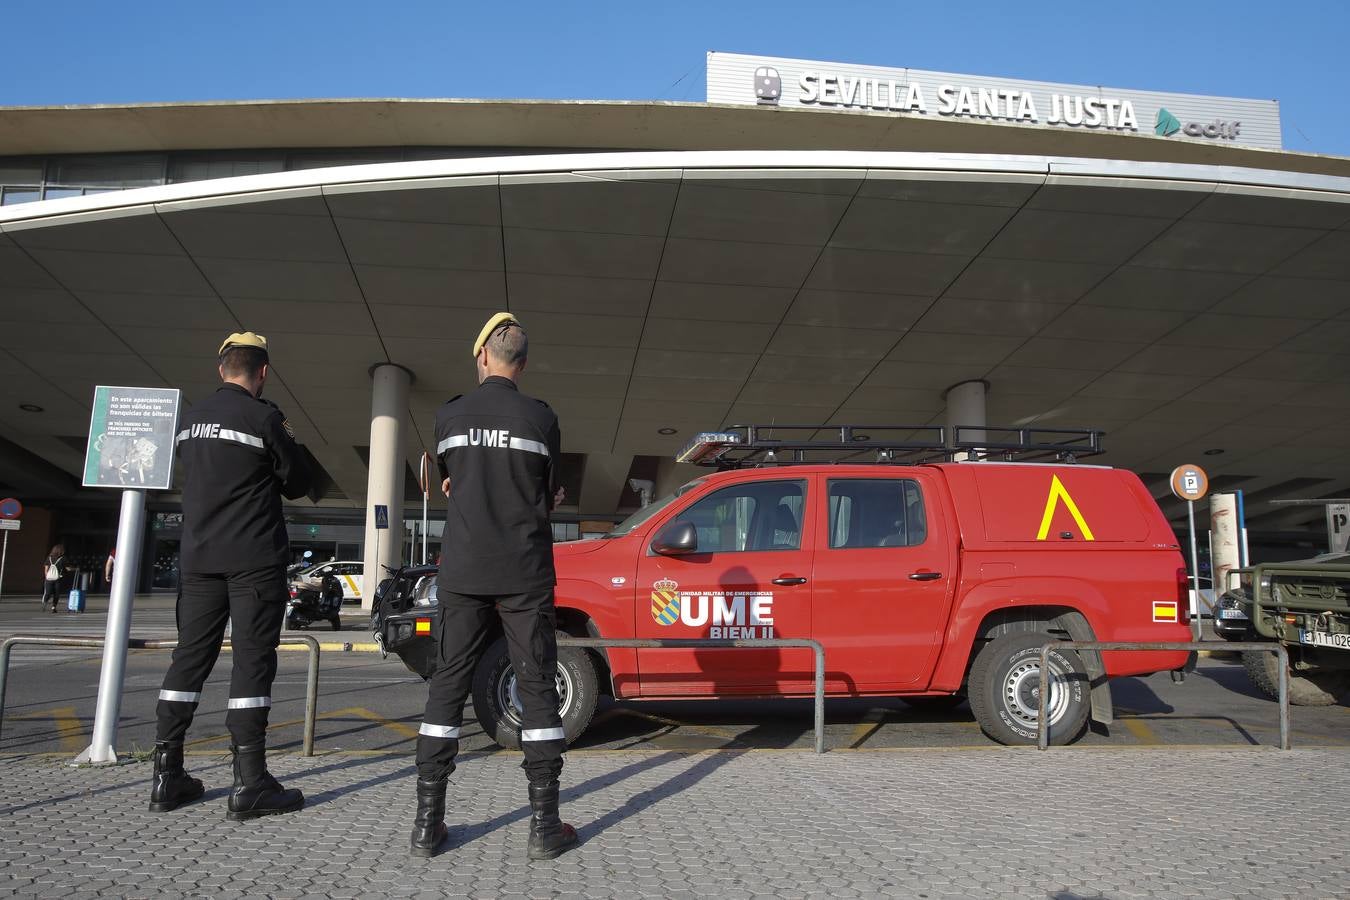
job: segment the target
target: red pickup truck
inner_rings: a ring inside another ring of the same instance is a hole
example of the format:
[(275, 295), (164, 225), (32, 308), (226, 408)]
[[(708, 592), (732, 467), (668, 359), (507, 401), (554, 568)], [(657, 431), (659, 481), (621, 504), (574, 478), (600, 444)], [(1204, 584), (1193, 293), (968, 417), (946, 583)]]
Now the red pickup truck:
[[(558, 629), (570, 635), (619, 638), (813, 638), (825, 648), (827, 696), (898, 696), (915, 705), (946, 706), (967, 699), (984, 733), (1001, 744), (1035, 742), (1040, 646), (1051, 639), (1188, 642), (1186, 573), (1175, 535), (1137, 476), (1125, 470), (1061, 462), (1005, 462), (1037, 450), (1059, 461), (1100, 449), (1100, 433), (1066, 451), (1056, 435), (1021, 435), (1001, 451), (973, 448), (974, 461), (925, 461), (954, 455), (943, 437), (867, 445), (863, 464), (857, 435), (844, 425), (835, 440), (769, 441), (753, 426), (696, 438), (682, 458), (721, 467), (635, 513), (604, 538), (556, 544)], [(562, 649), (558, 683), (568, 739), (584, 731), (603, 692), (622, 700), (811, 696), (814, 676), (811, 651), (803, 649)], [(1053, 652), (1049, 709), (1057, 744), (1081, 737), (1089, 717), (1108, 724), (1113, 712), (1107, 678), (1183, 669), (1190, 655), (1181, 651)], [(518, 742), (513, 676), (500, 640), (480, 662), (474, 693), (475, 712), (489, 735), (508, 747)], [(379, 627), (382, 641), (396, 651), (418, 633), (413, 620), (434, 614), (433, 577), (423, 577), (412, 591), (404, 615), (389, 615)], [(833, 462), (811, 461), (821, 448), (837, 450)]]

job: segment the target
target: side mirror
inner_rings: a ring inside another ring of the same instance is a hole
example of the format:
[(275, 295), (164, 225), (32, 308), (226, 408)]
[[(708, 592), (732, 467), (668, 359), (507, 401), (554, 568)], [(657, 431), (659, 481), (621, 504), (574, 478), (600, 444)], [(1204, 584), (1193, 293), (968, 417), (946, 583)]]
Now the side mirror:
[(656, 536), (651, 543), (651, 550), (659, 555), (674, 556), (691, 554), (697, 552), (698, 546), (697, 530), (692, 522), (678, 520), (663, 528)]

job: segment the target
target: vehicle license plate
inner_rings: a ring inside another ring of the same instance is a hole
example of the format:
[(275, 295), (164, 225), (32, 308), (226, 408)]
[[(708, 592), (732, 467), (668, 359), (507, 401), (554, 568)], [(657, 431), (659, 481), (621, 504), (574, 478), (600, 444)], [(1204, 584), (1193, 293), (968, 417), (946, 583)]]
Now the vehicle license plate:
[(1221, 609), (1219, 612), (1219, 619), (1247, 619), (1248, 617), (1241, 609)]
[(1301, 630), (1300, 635), (1300, 643), (1307, 645), (1340, 649), (1350, 649), (1350, 634), (1331, 633), (1315, 631)]

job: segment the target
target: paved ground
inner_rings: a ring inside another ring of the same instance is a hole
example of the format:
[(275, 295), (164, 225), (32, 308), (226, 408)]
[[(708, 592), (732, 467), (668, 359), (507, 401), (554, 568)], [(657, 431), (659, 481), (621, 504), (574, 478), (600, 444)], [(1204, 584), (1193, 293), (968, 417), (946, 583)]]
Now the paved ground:
[[(917, 710), (900, 701), (831, 701), (827, 708), (827, 755), (810, 754), (810, 705), (800, 701), (607, 705), (568, 757), (564, 801), (585, 845), (555, 863), (524, 862), (526, 818), (518, 754), (493, 751), (472, 725), (449, 801), (455, 849), (433, 861), (406, 856), (414, 779), (410, 756), (425, 688), (396, 661), (365, 653), (324, 652), (316, 759), (298, 756), (305, 653), (283, 653), (271, 734), (274, 771), (309, 794), (310, 806), (300, 814), (244, 824), (227, 823), (222, 809), (229, 776), (223, 713), (228, 656), (207, 687), (188, 765), (209, 785), (207, 800), (163, 817), (145, 811), (150, 766), (135, 754), (116, 767), (73, 769), (66, 763), (88, 741), (98, 674), (96, 653), (21, 649), (16, 655), (0, 752), (0, 897), (301, 896), (717, 896), (1084, 897), (1341, 897), (1350, 885), (1350, 853), (1341, 837), (1350, 768), (1350, 709), (1293, 709), (1295, 751), (1275, 751), (1275, 705), (1253, 694), (1238, 666), (1210, 659), (1182, 686), (1162, 675), (1113, 683), (1120, 720), (1110, 733), (1047, 752), (996, 747), (981, 736), (966, 706), (944, 714)], [(131, 653), (119, 746), (129, 752), (150, 745), (154, 699), (166, 654)], [(31, 630), (102, 634), (100, 615), (44, 616), (6, 600), (0, 604), (0, 635)], [(137, 604), (135, 634), (173, 634), (171, 606), (153, 601)]]
[(148, 763), (84, 770), (37, 757), (0, 759), (0, 896), (102, 897), (199, 896), (224, 897), (622, 897), (891, 896), (926, 898), (992, 896), (1050, 898), (1207, 897), (1340, 897), (1350, 883), (1350, 851), (1344, 843), (1344, 798), (1350, 790), (1350, 752), (1337, 749), (1134, 750), (1077, 748), (1017, 749), (805, 753), (800, 751), (722, 752), (570, 752), (564, 778), (564, 813), (579, 829), (584, 844), (555, 862), (527, 863), (523, 780), (515, 754), (472, 755), (452, 779), (449, 807), (454, 849), (432, 861), (411, 860), (405, 850), (412, 808), (413, 769), (404, 755), (278, 756), (273, 771), (308, 794), (310, 806), (296, 815), (232, 824), (222, 815), (228, 768), (220, 755), (191, 757), (190, 765), (209, 785), (207, 800), (164, 816), (147, 813)]

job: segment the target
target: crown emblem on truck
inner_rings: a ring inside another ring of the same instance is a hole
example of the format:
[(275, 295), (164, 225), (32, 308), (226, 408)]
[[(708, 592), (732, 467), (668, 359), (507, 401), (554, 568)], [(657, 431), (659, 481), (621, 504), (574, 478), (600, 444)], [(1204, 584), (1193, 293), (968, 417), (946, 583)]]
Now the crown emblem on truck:
[(654, 583), (651, 595), (651, 613), (654, 620), (659, 624), (665, 626), (673, 624), (678, 620), (680, 613), (680, 598), (678, 594), (678, 583), (666, 577)]

